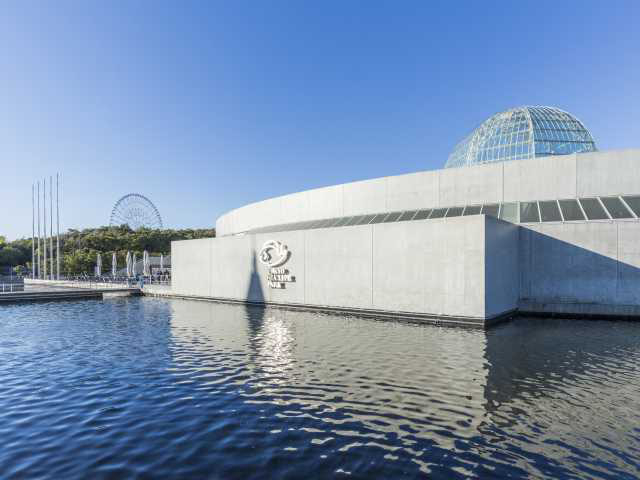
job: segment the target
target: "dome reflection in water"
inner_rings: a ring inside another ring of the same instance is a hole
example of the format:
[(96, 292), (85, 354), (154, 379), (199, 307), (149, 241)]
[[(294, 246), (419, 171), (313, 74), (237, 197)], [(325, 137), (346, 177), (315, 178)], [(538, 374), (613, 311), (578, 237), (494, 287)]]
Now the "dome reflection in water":
[(90, 476), (149, 476), (235, 478), (285, 478), (342, 476), (373, 478), (418, 477), (426, 473), (435, 478), (539, 477), (632, 478), (638, 476), (640, 389), (638, 324), (627, 322), (521, 319), (485, 331), (202, 302), (145, 298), (4, 307), (0, 312), (1, 422), (5, 447), (0, 452), (0, 478), (23, 475), (74, 478)]

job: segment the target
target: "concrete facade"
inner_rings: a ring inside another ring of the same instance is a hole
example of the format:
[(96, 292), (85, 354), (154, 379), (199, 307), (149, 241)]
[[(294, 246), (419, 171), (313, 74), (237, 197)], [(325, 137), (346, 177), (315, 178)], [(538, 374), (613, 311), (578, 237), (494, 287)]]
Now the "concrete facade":
[(520, 233), (519, 267), (520, 275), (520, 307), (523, 311), (555, 313), (633, 316), (640, 316), (640, 222), (595, 222), (594, 223), (552, 224), (521, 228)]
[[(236, 209), (217, 219), (218, 238), (172, 243), (172, 295), (340, 310), (482, 324), (518, 310), (531, 313), (586, 315), (608, 315), (640, 317), (640, 220), (629, 208), (628, 219), (553, 221), (542, 223), (510, 223), (488, 216), (475, 214), (456, 217), (297, 230), (279, 229), (282, 224), (369, 214), (442, 207), (631, 195), (640, 195), (640, 151), (596, 152), (423, 172), (351, 183), (286, 195)], [(263, 243), (272, 240), (284, 243), (292, 254), (283, 267), (296, 278), (281, 288), (272, 288), (267, 281), (269, 269), (258, 260)], [(272, 233), (250, 232), (264, 227), (274, 227)]]
[(524, 161), (517, 161), (431, 171), (381, 178), (310, 190), (274, 198), (242, 207), (221, 216), (216, 223), (217, 236), (222, 236), (239, 233), (261, 227), (301, 221), (389, 211), (458, 206), (486, 203), (563, 199), (604, 195), (640, 194), (640, 149), (607, 152), (598, 152), (545, 157)]
[[(517, 291), (501, 290), (500, 284), (518, 285), (517, 255), (509, 255), (506, 262), (501, 248), (517, 249), (518, 235), (517, 226), (490, 217), (471, 216), (440, 220), (370, 225), (351, 228), (284, 232), (275, 236), (270, 234), (191, 241), (172, 242), (174, 269), (181, 272), (173, 277), (172, 290), (174, 295), (369, 312), (392, 312), (409, 316), (430, 316), (459, 322), (480, 323), (515, 309), (518, 301)], [(285, 284), (285, 289), (271, 288), (267, 281), (268, 267), (257, 261), (262, 245), (273, 238), (285, 243), (291, 252), (291, 257), (284, 266), (296, 280)], [(485, 288), (488, 280), (492, 288)]]

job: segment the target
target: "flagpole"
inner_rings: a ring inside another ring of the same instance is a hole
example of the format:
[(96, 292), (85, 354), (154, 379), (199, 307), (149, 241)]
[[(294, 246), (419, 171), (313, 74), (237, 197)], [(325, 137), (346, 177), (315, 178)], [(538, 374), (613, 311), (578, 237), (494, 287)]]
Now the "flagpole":
[(35, 277), (35, 187), (32, 183), (32, 263), (31, 261), (32, 279), (36, 278)]
[(43, 277), (46, 281), (47, 277), (47, 223), (46, 200), (46, 176), (43, 180)]
[(53, 259), (54, 261), (53, 242), (53, 191), (52, 176), (50, 176), (50, 190), (49, 188), (50, 196), (50, 279), (53, 280), (55, 279), (54, 274), (54, 266)]
[(56, 236), (56, 279), (60, 281), (60, 232), (59, 209), (59, 175), (60, 174), (56, 173), (56, 217), (57, 221)]
[(37, 275), (40, 280), (41, 276), (41, 234), (40, 229), (41, 225), (40, 214), (40, 180), (37, 183), (37, 211), (38, 229), (37, 227), (38, 232), (38, 236), (37, 241), (38, 239), (37, 270)]

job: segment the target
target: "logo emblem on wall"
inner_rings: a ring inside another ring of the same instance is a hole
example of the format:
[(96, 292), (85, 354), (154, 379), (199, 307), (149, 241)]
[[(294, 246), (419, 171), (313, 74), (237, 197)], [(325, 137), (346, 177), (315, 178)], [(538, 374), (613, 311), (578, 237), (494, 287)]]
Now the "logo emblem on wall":
[(281, 266), (289, 260), (291, 253), (286, 245), (279, 241), (270, 240), (265, 242), (260, 252), (259, 257), (260, 262), (269, 268), (267, 279), (268, 284), (271, 288), (278, 289), (284, 289), (287, 283), (295, 282), (295, 278), (288, 269)]
[(286, 245), (279, 241), (271, 240), (265, 242), (260, 252), (259, 258), (261, 263), (269, 267), (277, 267), (282, 265), (288, 261), (290, 253)]

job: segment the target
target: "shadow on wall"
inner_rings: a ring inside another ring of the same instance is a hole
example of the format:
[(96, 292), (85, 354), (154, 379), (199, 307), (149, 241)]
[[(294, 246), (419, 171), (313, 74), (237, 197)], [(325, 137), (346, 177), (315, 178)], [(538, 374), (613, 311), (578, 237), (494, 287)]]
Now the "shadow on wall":
[(257, 260), (255, 250), (252, 257), (252, 265), (251, 269), (249, 285), (248, 290), (246, 296), (246, 300), (252, 302), (263, 303), (265, 302), (265, 298), (259, 273), (257, 269)]
[[(566, 241), (523, 227), (520, 230), (519, 266), (520, 270), (520, 300), (544, 303), (575, 303), (629, 306), (640, 307), (640, 249), (635, 253), (629, 249), (629, 243), (621, 242), (619, 233), (615, 229), (626, 228), (619, 225), (603, 224), (602, 228), (588, 230), (588, 236), (582, 237), (579, 229), (569, 233), (584, 244), (586, 239), (593, 238), (594, 247), (605, 245), (611, 250), (611, 256), (604, 255)], [(623, 260), (632, 261), (635, 265), (618, 260), (622, 256)], [(632, 238), (632, 232), (628, 231), (628, 238)], [(607, 241), (611, 242), (609, 247)]]

